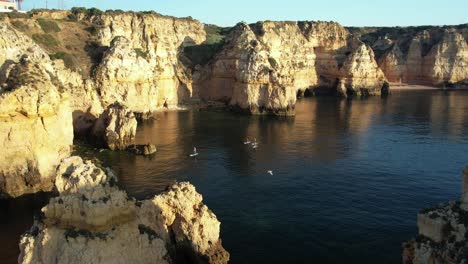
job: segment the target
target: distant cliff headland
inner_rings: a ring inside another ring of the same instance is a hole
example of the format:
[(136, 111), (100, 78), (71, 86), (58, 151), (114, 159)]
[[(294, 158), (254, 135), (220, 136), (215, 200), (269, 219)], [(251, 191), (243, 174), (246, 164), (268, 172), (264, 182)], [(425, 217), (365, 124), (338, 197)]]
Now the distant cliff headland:
[[(213, 213), (203, 204), (201, 197), (189, 183), (177, 184), (152, 200), (136, 201), (116, 186), (112, 172), (77, 157), (70, 158), (74, 137), (85, 137), (97, 145), (114, 150), (126, 150), (147, 155), (156, 152), (152, 145), (135, 146), (136, 128), (141, 119), (149, 118), (155, 112), (191, 106), (204, 106), (215, 102), (231, 109), (250, 114), (294, 115), (297, 98), (310, 95), (328, 95), (346, 97), (380, 95), (388, 95), (393, 83), (421, 84), (454, 89), (468, 87), (468, 25), (435, 27), (381, 28), (346, 28), (334, 22), (278, 22), (266, 21), (253, 24), (240, 23), (229, 29), (205, 24), (191, 18), (175, 18), (151, 12), (125, 12), (118, 10), (102, 11), (95, 9), (74, 8), (69, 11), (34, 10), (26, 14), (12, 13), (0, 14), (0, 141), (3, 147), (0, 162), (0, 197), (11, 198), (41, 191), (54, 191), (58, 195), (43, 210), (43, 216), (22, 239), (20, 262), (25, 263), (48, 263), (57, 251), (66, 252), (70, 264), (95, 257), (110, 258), (109, 247), (116, 252), (131, 252), (127, 260), (134, 259), (149, 263), (156, 259), (162, 263), (176, 261), (182, 256), (198, 263), (225, 263), (230, 259), (219, 238), (220, 224)], [(94, 244), (93, 251), (77, 250), (85, 244)], [(124, 249), (119, 241), (124, 240), (132, 247)], [(49, 243), (42, 243), (43, 237), (52, 237)]]

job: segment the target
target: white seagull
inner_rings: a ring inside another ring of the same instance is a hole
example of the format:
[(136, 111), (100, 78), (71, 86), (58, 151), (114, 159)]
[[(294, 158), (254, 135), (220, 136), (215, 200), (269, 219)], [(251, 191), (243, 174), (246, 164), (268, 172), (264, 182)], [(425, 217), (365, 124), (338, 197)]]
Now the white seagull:
[(273, 175), (273, 171), (272, 170), (268, 170), (267, 172), (268, 174)]

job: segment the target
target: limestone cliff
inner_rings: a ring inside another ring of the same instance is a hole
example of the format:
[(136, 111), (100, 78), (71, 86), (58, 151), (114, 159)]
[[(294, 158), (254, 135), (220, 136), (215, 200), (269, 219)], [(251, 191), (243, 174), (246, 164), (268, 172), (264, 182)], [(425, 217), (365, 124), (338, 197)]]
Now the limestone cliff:
[(432, 263), (436, 264), (449, 263), (465, 263), (468, 255), (467, 230), (468, 232), (468, 166), (463, 173), (463, 195), (460, 201), (452, 202), (432, 208), (422, 210), (417, 217), (417, 221), (419, 232), (419, 236), (415, 239), (404, 243), (403, 260), (403, 264), (419, 264)]
[[(68, 92), (71, 96), (71, 107), (73, 112), (75, 133), (80, 134), (87, 134), (96, 120), (106, 107), (116, 102), (123, 103), (136, 113), (146, 113), (155, 111), (164, 107), (174, 108), (189, 101), (192, 96), (192, 88), (190, 72), (179, 60), (180, 53), (184, 46), (198, 44), (205, 40), (206, 34), (201, 23), (191, 19), (179, 19), (156, 14), (101, 12), (91, 15), (83, 15), (71, 12), (54, 12), (42, 11), (33, 13), (31, 19), (7, 20), (1, 23), (0, 50), (4, 51), (0, 56), (0, 68), (7, 68), (11, 61), (17, 61), (22, 54), (31, 53), (31, 60), (41, 61), (59, 90)], [(59, 59), (52, 60), (48, 57), (59, 56), (69, 56), (74, 59), (81, 58), (71, 67)], [(43, 21), (56, 26), (56, 31), (51, 32), (46, 28), (41, 29)], [(4, 79), (0, 73), (0, 83)], [(65, 20), (52, 20), (60, 17)], [(91, 73), (86, 73), (90, 69)]]
[(153, 14), (122, 13), (122, 14), (105, 13), (93, 18), (100, 27), (98, 38), (101, 45), (110, 46), (110, 50), (106, 53), (103, 60), (99, 66), (95, 77), (98, 89), (106, 106), (117, 101), (126, 104), (133, 112), (152, 112), (164, 107), (176, 107), (187, 102), (192, 96), (192, 87), (191, 78), (185, 68), (179, 60), (179, 55), (185, 46), (199, 44), (205, 40), (206, 34), (201, 23), (191, 19), (180, 19)]
[(43, 217), (21, 238), (19, 263), (168, 263), (227, 263), (229, 255), (222, 246), (219, 238), (220, 224), (216, 217), (202, 202), (202, 197), (190, 183), (180, 183), (172, 185), (162, 194), (155, 196), (152, 200), (138, 201), (129, 198), (126, 193), (115, 186), (116, 179), (110, 170), (105, 172), (90, 162), (84, 162), (78, 157), (72, 157), (64, 160), (57, 170), (56, 188), (60, 195), (52, 200), (42, 209)]
[(72, 114), (69, 107), (68, 94), (60, 93), (43, 66), (29, 61), (27, 57), (23, 57), (20, 63), (10, 65), (6, 81), (0, 94), (0, 142), (2, 142), (2, 149), (0, 161), (0, 195), (11, 197), (16, 197), (24, 194), (51, 190), (55, 174), (55, 169), (62, 159), (70, 154), (70, 148), (73, 142)]
[(374, 59), (373, 51), (363, 43), (356, 39), (345, 29), (337, 23), (315, 22), (260, 22), (254, 25), (238, 24), (226, 38), (225, 43), (221, 50), (205, 68), (198, 68), (194, 75), (201, 98), (211, 100), (227, 100), (230, 105), (238, 107), (251, 113), (273, 113), (283, 115), (293, 114), (297, 91), (312, 89), (324, 88), (329, 93), (334, 93), (338, 87), (345, 90), (345, 94), (365, 95), (370, 94), (378, 94), (385, 80), (384, 76)]
[(0, 22), (0, 83), (4, 83), (11, 64), (19, 61), (22, 55), (27, 55), (29, 60), (38, 64), (46, 71), (48, 78), (56, 87), (61, 92), (70, 94), (70, 106), (73, 113), (73, 124), (76, 133), (85, 132), (90, 129), (95, 120), (103, 110), (99, 97), (92, 82), (83, 80), (80, 74), (67, 69), (61, 60), (52, 61), (46, 51), (25, 34), (15, 30), (8, 22)]
[(467, 25), (461, 25), (459, 26), (430, 27), (386, 28), (360, 29), (350, 29), (357, 34), (362, 34), (361, 38), (372, 47), (377, 55), (379, 64), (389, 81), (394, 82), (425, 84), (441, 86), (466, 86), (468, 83), (468, 73), (466, 69), (468, 65)]

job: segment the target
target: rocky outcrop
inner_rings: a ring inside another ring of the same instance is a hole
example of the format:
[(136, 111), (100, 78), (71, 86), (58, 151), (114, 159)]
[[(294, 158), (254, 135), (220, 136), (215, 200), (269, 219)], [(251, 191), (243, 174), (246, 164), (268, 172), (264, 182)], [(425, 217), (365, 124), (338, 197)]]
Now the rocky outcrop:
[(404, 243), (403, 260), (403, 264), (419, 264), (432, 263), (436, 264), (449, 263), (465, 263), (468, 256), (468, 245), (467, 241), (468, 221), (468, 166), (463, 173), (463, 195), (461, 201), (452, 202), (423, 210), (418, 214), (417, 221), (419, 232), (418, 238)]
[(111, 46), (110, 50), (106, 53), (95, 77), (98, 89), (106, 105), (119, 101), (128, 106), (133, 112), (153, 112), (164, 107), (170, 108), (187, 103), (192, 96), (192, 83), (190, 73), (180, 61), (179, 56), (185, 46), (198, 44), (204, 41), (206, 36), (203, 26), (200, 22), (190, 19), (180, 19), (153, 14), (124, 13), (120, 14), (106, 13), (92, 19), (101, 25), (98, 35), (99, 41), (104, 46)]
[(112, 150), (125, 150), (129, 146), (135, 143), (137, 125), (137, 121), (133, 112), (129, 111), (127, 107), (117, 103), (114, 103), (108, 107), (95, 123), (92, 132), (93, 135), (99, 144), (103, 145)]
[[(450, 87), (465, 86), (468, 84), (468, 75), (466, 68), (468, 65), (468, 46), (467, 41), (466, 26), (460, 25), (460, 26), (401, 28), (397, 29), (389, 28), (374, 29), (369, 33), (362, 36), (365, 42), (372, 46), (375, 52), (379, 54), (378, 59), (379, 64), (388, 80), (392, 82), (402, 83), (425, 84)], [(380, 37), (376, 39), (372, 38), (376, 35)]]
[(149, 156), (157, 152), (157, 149), (155, 145), (153, 144), (148, 144), (144, 145), (132, 145), (127, 148), (127, 150), (137, 155)]
[(338, 87), (345, 89), (345, 95), (350, 94), (364, 95), (371, 94), (379, 94), (385, 78), (374, 59), (373, 51), (337, 23), (313, 22), (260, 22), (254, 25), (238, 24), (226, 38), (226, 43), (221, 50), (206, 67), (198, 69), (194, 76), (202, 98), (209, 100), (227, 100), (230, 105), (238, 107), (251, 113), (272, 113), (282, 115), (289, 115), (294, 113), (297, 92), (312, 89), (324, 88), (329, 93), (334, 93)]
[(60, 93), (47, 72), (41, 64), (30, 62), (27, 57), (23, 57), (20, 63), (11, 65), (6, 81), (0, 94), (0, 142), (2, 142), (2, 152), (0, 160), (0, 195), (11, 197), (16, 197), (24, 194), (51, 190), (55, 176), (55, 169), (62, 159), (70, 154), (70, 150), (73, 140), (72, 114), (69, 107), (68, 94)]
[(50, 200), (49, 204), (42, 209), (43, 216), (22, 238), (20, 244), (21, 253), (18, 263), (181, 263), (227, 263), (229, 255), (222, 246), (219, 238), (220, 224), (216, 217), (202, 202), (202, 197), (190, 183), (180, 183), (172, 185), (163, 193), (150, 200), (138, 201), (129, 198), (126, 193), (118, 188), (115, 183), (115, 176), (109, 171), (105, 172), (100, 168), (89, 162), (84, 162), (78, 157), (72, 157), (64, 160), (59, 167), (56, 183), (56, 188), (60, 195)]

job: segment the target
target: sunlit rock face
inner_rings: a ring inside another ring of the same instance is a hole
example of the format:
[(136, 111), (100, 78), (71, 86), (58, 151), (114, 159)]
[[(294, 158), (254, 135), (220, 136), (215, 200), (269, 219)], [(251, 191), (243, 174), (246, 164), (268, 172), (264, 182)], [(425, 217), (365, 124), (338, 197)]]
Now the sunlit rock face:
[(418, 32), (410, 41), (395, 39), (392, 46), (380, 59), (379, 64), (390, 82), (415, 83), (437, 85), (441, 86), (446, 85), (462, 86), (467, 84), (468, 76), (466, 69), (468, 66), (468, 47), (467, 40), (462, 31), (448, 28), (443, 30), (437, 29), (430, 29)]
[[(101, 61), (92, 66), (82, 65), (93, 69), (90, 77), (86, 79), (78, 72), (72, 71), (66, 68), (61, 60), (50, 61), (48, 54), (30, 38), (24, 34), (12, 28), (8, 21), (0, 23), (0, 62), (1, 72), (8, 68), (9, 63), (17, 61), (24, 54), (29, 54), (32, 61), (40, 61), (53, 79), (60, 91), (67, 91), (70, 95), (70, 102), (74, 120), (75, 133), (79, 135), (88, 135), (95, 121), (108, 105), (118, 102), (127, 105), (131, 111), (139, 113), (147, 113), (156, 111), (162, 108), (173, 108), (188, 103), (193, 95), (192, 90), (191, 71), (179, 59), (181, 51), (186, 46), (199, 44), (205, 40), (206, 34), (201, 23), (192, 19), (181, 19), (153, 14), (123, 13), (104, 13), (96, 16), (77, 16), (77, 24), (83, 21), (96, 25), (97, 35), (91, 41), (97, 38), (98, 44), (108, 48)], [(34, 17), (50, 18), (63, 17), (66, 13), (48, 12), (35, 12)], [(0, 82), (5, 79), (0, 73)], [(73, 22), (66, 25), (73, 27)]]
[(47, 72), (41, 64), (30, 62), (27, 57), (23, 57), (20, 63), (13, 64), (7, 75), (6, 83), (4, 84), (0, 93), (0, 140), (2, 147), (0, 162), (0, 196), (15, 197), (40, 191), (50, 191), (53, 186), (53, 181), (55, 177), (55, 169), (62, 159), (70, 154), (70, 150), (73, 140), (72, 115), (69, 106), (68, 94), (60, 93)]
[(176, 107), (189, 101), (192, 96), (192, 89), (191, 72), (178, 60), (184, 46), (199, 44), (205, 40), (206, 36), (203, 26), (200, 22), (190, 19), (180, 19), (153, 14), (138, 14), (134, 13), (112, 14), (104, 14), (92, 19), (100, 22), (101, 28), (98, 35), (99, 40), (102, 45), (111, 47), (100, 66), (96, 76), (97, 87), (106, 106), (117, 101), (126, 104), (133, 112), (152, 112), (164, 107)]
[(345, 95), (354, 94), (359, 95), (378, 94), (385, 80), (384, 76), (374, 59), (373, 51), (353, 36), (345, 29), (337, 23), (315, 22), (260, 22), (254, 25), (238, 24), (226, 38), (226, 43), (221, 50), (207, 66), (199, 69), (194, 76), (194, 80), (199, 87), (200, 97), (210, 100), (225, 100), (231, 105), (251, 113), (272, 113), (280, 115), (289, 115), (294, 113), (297, 92), (311, 89), (334, 94), (340, 82), (345, 90)]
[(407, 242), (403, 244), (403, 264), (448, 263), (465, 263), (468, 250), (467, 238), (466, 236), (468, 229), (468, 208), (467, 204), (468, 188), (468, 166), (463, 173), (463, 191), (462, 200), (440, 205), (436, 207), (422, 210), (418, 215), (417, 220), (419, 235), (416, 239)]
[(137, 122), (135, 115), (126, 106), (115, 103), (108, 107), (95, 123), (93, 127), (92, 133), (99, 144), (103, 145), (112, 150), (125, 150), (129, 146), (134, 144), (136, 136)]
[(30, 230), (21, 238), (19, 263), (175, 263), (228, 263), (229, 255), (222, 246), (219, 238), (220, 224), (216, 217), (202, 202), (202, 197), (190, 183), (180, 183), (172, 185), (163, 193), (149, 200), (137, 201), (128, 197), (126, 193), (116, 186), (116, 178), (110, 170), (105, 171), (88, 161), (84, 162), (80, 157), (72, 157), (64, 160), (58, 168), (55, 186), (60, 195), (52, 200), (42, 209), (43, 219), (38, 220)]
[(70, 106), (73, 116), (73, 125), (76, 133), (87, 133), (93, 124), (95, 119), (102, 113), (103, 109), (101, 105), (100, 99), (95, 89), (92, 81), (84, 81), (79, 73), (71, 71), (65, 67), (63, 61), (59, 60), (51, 61), (48, 54), (30, 38), (24, 34), (16, 30), (7, 22), (0, 22), (0, 83), (4, 83), (11, 68), (12, 63), (18, 62), (23, 55), (27, 55), (30, 62), (38, 63), (45, 71), (59, 92), (69, 94)]

